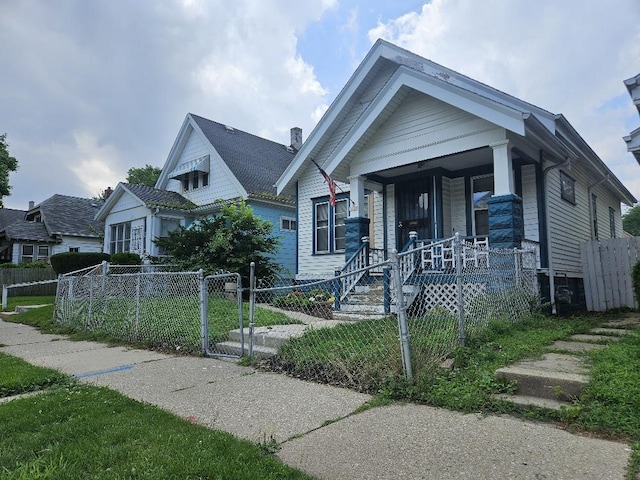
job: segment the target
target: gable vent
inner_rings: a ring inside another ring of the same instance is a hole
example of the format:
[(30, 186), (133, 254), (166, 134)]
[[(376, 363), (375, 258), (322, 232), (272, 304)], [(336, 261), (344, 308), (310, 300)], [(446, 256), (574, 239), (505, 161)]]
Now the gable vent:
[(233, 127), (226, 125), (224, 126), (227, 132), (234, 133), (234, 131), (235, 131)]

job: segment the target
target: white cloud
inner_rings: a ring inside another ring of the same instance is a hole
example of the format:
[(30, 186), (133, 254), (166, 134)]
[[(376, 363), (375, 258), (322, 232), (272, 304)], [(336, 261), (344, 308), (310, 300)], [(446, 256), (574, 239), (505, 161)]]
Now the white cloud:
[(625, 181), (636, 197), (640, 198), (640, 171), (620, 138), (628, 133), (627, 126), (632, 101), (626, 97), (627, 107), (620, 108), (621, 96), (627, 95), (622, 80), (638, 73), (640, 62), (640, 4), (635, 0), (618, 0), (607, 2), (562, 1), (542, 0), (534, 2), (505, 2), (501, 0), (432, 0), (418, 13), (410, 13), (385, 23), (380, 23), (368, 33), (371, 43), (379, 36), (434, 61), (555, 113), (563, 113), (601, 158)]

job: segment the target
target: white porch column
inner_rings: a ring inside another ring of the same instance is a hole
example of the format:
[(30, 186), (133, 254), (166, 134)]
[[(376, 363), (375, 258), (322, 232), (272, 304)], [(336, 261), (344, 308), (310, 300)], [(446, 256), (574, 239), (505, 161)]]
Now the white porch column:
[(494, 190), (494, 196), (499, 196), (511, 194), (515, 194), (515, 185), (513, 172), (511, 152), (509, 146), (509, 140), (506, 140), (494, 143), (489, 145), (493, 150)]
[(348, 178), (350, 185), (350, 196), (349, 217), (367, 217), (368, 212), (365, 211), (365, 190), (364, 186), (365, 182), (365, 177), (361, 176), (349, 176)]

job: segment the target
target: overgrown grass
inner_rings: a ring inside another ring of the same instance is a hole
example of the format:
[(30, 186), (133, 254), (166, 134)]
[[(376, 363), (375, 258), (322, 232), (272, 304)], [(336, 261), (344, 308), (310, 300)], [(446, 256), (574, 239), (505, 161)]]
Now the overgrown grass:
[(0, 397), (4, 397), (42, 389), (54, 385), (58, 385), (68, 383), (68, 377), (56, 370), (34, 366), (20, 359), (0, 352)]
[(0, 405), (0, 477), (21, 479), (80, 478), (104, 479), (123, 478), (157, 479), (210, 478), (241, 479), (305, 479), (310, 477), (281, 463), (274, 457), (266, 454), (259, 446), (237, 439), (231, 435), (191, 423), (153, 406), (134, 401), (108, 389), (85, 385), (71, 384), (33, 397), (16, 400)]

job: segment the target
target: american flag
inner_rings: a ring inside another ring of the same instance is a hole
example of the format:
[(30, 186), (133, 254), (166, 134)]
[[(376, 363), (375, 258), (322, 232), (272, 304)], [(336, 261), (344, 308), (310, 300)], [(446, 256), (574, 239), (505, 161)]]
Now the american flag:
[(315, 161), (316, 160), (310, 159), (316, 166), (320, 172), (327, 184), (328, 184), (330, 196), (330, 202), (331, 206), (335, 207), (336, 201), (336, 189), (337, 185), (335, 181), (328, 175), (326, 171), (319, 166)]

